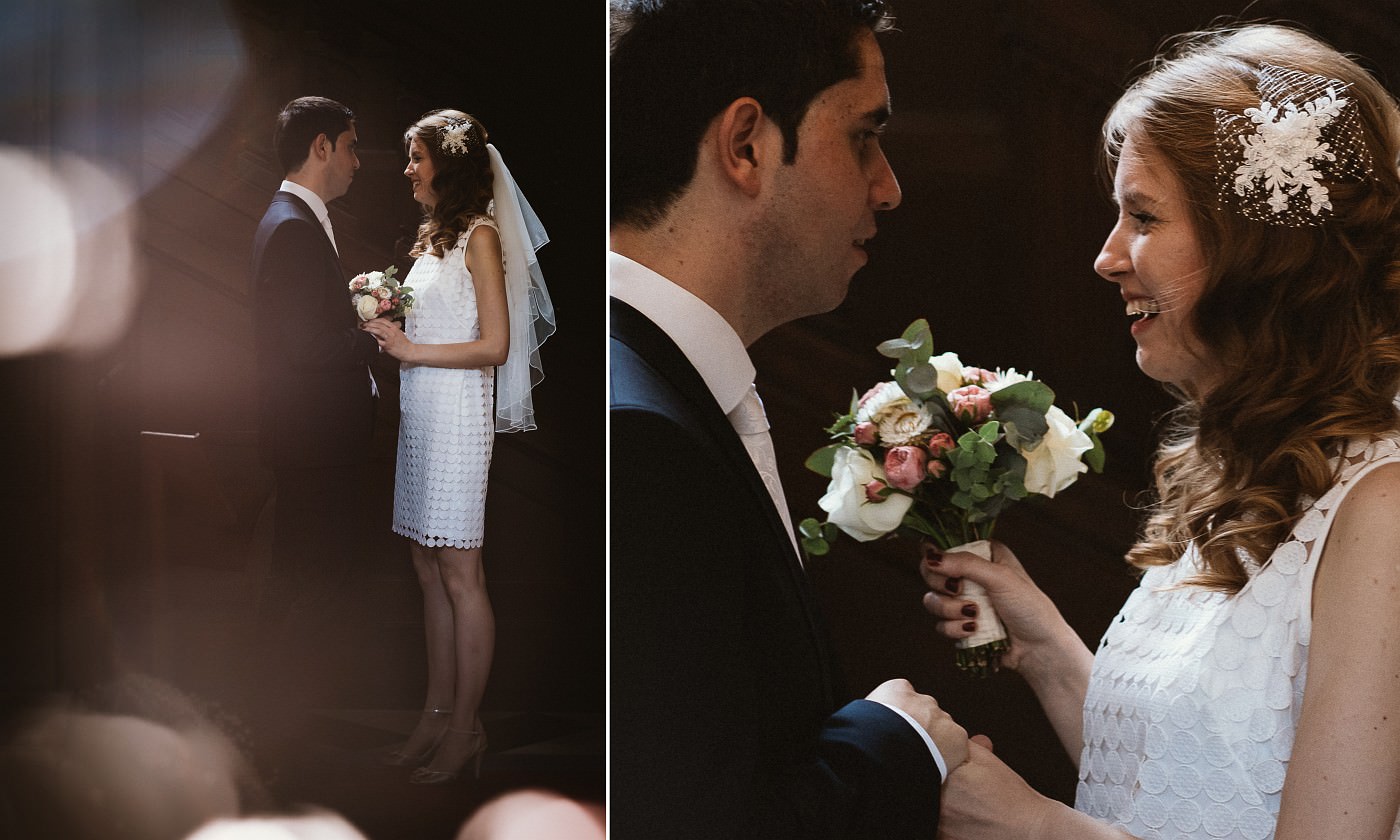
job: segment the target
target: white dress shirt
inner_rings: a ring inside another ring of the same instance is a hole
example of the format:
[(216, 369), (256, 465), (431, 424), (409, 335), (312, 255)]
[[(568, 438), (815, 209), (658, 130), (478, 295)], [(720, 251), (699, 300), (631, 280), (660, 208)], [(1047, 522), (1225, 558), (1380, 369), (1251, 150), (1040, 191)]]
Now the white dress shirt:
[[(729, 416), (747, 395), (756, 371), (741, 340), (731, 325), (715, 310), (696, 296), (654, 271), (616, 252), (609, 252), (609, 289), (612, 296), (631, 306), (658, 326), (678, 347), (699, 373), (724, 413)], [(927, 731), (901, 709), (882, 703), (906, 720), (923, 739), (944, 779), (949, 775), (946, 762)], [(786, 523), (790, 539), (795, 539), (780, 489), (775, 502)]]
[(288, 192), (303, 200), (311, 209), (323, 228), (333, 248), (338, 255), (333, 229), (325, 202), (313, 191), (299, 184), (288, 180), (283, 180), (278, 190)]

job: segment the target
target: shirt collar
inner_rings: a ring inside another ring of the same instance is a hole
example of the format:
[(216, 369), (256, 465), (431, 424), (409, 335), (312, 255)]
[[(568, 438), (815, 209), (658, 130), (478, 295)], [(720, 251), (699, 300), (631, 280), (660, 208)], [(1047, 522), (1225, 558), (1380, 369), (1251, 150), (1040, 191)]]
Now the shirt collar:
[(329, 223), (328, 209), (324, 201), (313, 191), (301, 185), (289, 180), (283, 180), (279, 188), (280, 191), (288, 192), (303, 200), (312, 210), (318, 220), (324, 226)]
[(729, 414), (744, 397), (754, 380), (755, 369), (741, 340), (730, 324), (710, 306), (690, 292), (652, 270), (616, 252), (609, 252), (609, 282), (611, 295), (636, 309), (659, 327), (678, 347), (700, 374), (724, 413)]

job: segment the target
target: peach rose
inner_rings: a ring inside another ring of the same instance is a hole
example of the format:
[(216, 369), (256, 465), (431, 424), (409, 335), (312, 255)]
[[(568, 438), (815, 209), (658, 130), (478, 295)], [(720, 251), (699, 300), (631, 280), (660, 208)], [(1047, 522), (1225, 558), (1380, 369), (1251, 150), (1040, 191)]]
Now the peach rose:
[(884, 467), (889, 485), (908, 492), (913, 490), (925, 478), (925, 468), (928, 458), (927, 454), (923, 448), (915, 446), (898, 446), (888, 450), (885, 455)]

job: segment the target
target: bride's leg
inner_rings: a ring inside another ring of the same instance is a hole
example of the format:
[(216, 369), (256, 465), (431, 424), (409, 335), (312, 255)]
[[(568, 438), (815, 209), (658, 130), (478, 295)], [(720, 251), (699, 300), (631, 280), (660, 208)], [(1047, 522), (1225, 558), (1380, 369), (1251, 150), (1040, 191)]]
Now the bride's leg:
[(484, 743), (484, 733), (477, 713), (491, 667), (495, 633), (494, 617), (485, 584), (481, 548), (459, 549), (445, 547), (436, 549), (443, 583), (452, 609), (455, 644), (455, 698), (450, 730), (428, 766), (429, 770), (456, 774)]
[(427, 649), (427, 691), (423, 712), (409, 740), (388, 755), (390, 763), (409, 763), (423, 760), (438, 742), (450, 723), (450, 712), (454, 706), (456, 670), (453, 629), (453, 612), (444, 583), (436, 550), (412, 542), (410, 548), (414, 569), (423, 595), (425, 636)]
[(414, 556), (414, 566), (424, 598), (424, 618), (428, 674), (425, 710), (446, 710), (454, 707), (457, 656), (455, 649), (453, 609), (445, 583), (438, 550), (414, 543), (412, 547)]

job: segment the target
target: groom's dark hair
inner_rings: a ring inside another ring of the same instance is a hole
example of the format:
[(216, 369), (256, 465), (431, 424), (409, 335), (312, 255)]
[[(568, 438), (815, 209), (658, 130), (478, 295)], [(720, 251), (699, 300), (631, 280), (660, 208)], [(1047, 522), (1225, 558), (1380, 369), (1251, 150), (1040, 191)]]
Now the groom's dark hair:
[(700, 139), (712, 119), (737, 98), (754, 97), (784, 134), (784, 162), (793, 163), (797, 154), (797, 130), (811, 102), (825, 89), (860, 72), (856, 35), (864, 28), (878, 33), (893, 27), (893, 16), (884, 0), (610, 0), (611, 223), (648, 228), (660, 220), (694, 175)]
[(285, 175), (295, 171), (308, 159), (311, 142), (323, 132), (329, 139), (333, 150), (340, 134), (349, 129), (355, 118), (354, 114), (346, 105), (324, 97), (308, 96), (295, 99), (285, 105), (279, 114), (274, 135), (274, 148)]

